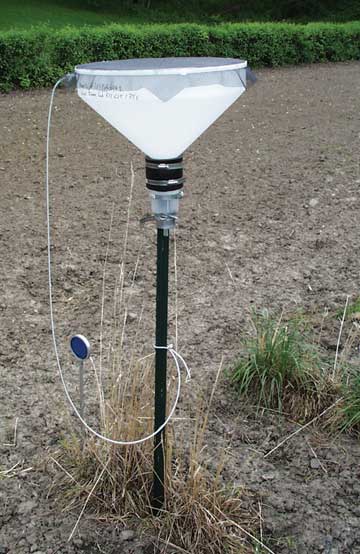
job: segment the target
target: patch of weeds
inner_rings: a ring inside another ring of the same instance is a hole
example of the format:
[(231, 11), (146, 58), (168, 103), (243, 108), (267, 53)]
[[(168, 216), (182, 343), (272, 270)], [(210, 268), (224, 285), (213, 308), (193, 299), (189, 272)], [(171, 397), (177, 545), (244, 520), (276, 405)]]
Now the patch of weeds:
[[(64, 509), (80, 511), (84, 508), (101, 521), (115, 521), (125, 526), (134, 525), (148, 537), (153, 537), (153, 542), (161, 553), (176, 550), (201, 554), (252, 554), (252, 530), (256, 527), (257, 517), (250, 494), (244, 488), (228, 486), (222, 479), (225, 459), (220, 460), (214, 474), (208, 470), (208, 463), (203, 454), (208, 451), (205, 438), (210, 408), (214, 394), (215, 388), (209, 399), (199, 404), (195, 418), (195, 425), (189, 426), (190, 436), (185, 440), (176, 440), (174, 428), (170, 423), (167, 430), (166, 451), (166, 502), (158, 517), (153, 516), (151, 505), (151, 494), (153, 474), (153, 444), (149, 441), (141, 445), (123, 446), (110, 445), (88, 436), (81, 443), (75, 435), (63, 440), (60, 449), (53, 455), (53, 463), (56, 470), (53, 487), (53, 492)], [(130, 420), (134, 422), (142, 418), (146, 420), (148, 428), (152, 427), (152, 403), (146, 401), (146, 411), (141, 413), (136, 402), (128, 401), (126, 413), (118, 409), (119, 398), (113, 396), (116, 401), (106, 413), (106, 427), (109, 434), (112, 429), (114, 436), (128, 428), (128, 439), (132, 438), (142, 430), (135, 423), (131, 426), (127, 425)], [(143, 379), (144, 367), (135, 364), (132, 373), (134, 381), (131, 390), (131, 396), (136, 398), (140, 392), (143, 399), (149, 394), (143, 384), (151, 380)], [(190, 448), (182, 446), (186, 441)], [(136, 413), (142, 416), (132, 418)]]
[(253, 317), (254, 336), (250, 337), (245, 343), (244, 351), (232, 370), (231, 379), (238, 393), (250, 397), (255, 397), (259, 407), (263, 406), (283, 411), (290, 411), (295, 417), (308, 418), (317, 413), (324, 405), (328, 396), (331, 395), (331, 387), (326, 378), (322, 369), (318, 347), (311, 340), (304, 319), (294, 317), (286, 321), (281, 318), (274, 318), (266, 309)]
[(280, 548), (282, 549), (286, 549), (287, 552), (291, 552), (292, 554), (296, 554), (298, 551), (297, 544), (294, 536), (292, 535), (288, 535), (286, 536), (282, 536), (272, 540), (271, 542), (271, 546), (276, 549)]
[(329, 422), (334, 428), (340, 432), (353, 432), (360, 433), (360, 372), (358, 371), (351, 374), (347, 383), (344, 384), (342, 392), (343, 399), (340, 403), (335, 413)]
[[(359, 296), (352, 302), (347, 305), (346, 309), (345, 318), (348, 319), (360, 319), (360, 296)], [(342, 308), (343, 309), (337, 311), (336, 313), (336, 317), (338, 318), (342, 318), (343, 316), (344, 309)]]
[(276, 549), (280, 548), (292, 553), (293, 554), (297, 553), (297, 546), (296, 541), (294, 536), (288, 535), (289, 536), (277, 537), (279, 538), (269, 537), (268, 540), (268, 546), (265, 548), (259, 544), (255, 544), (253, 548), (253, 554), (269, 554), (269, 549), (273, 548)]
[(267, 550), (258, 544), (255, 544), (253, 548), (253, 554), (268, 554), (268, 550)]

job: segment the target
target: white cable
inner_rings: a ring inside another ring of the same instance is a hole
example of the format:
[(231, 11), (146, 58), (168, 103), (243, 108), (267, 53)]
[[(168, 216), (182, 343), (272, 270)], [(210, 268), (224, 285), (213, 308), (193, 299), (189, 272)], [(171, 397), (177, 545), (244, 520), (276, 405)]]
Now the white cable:
[(191, 379), (191, 372), (184, 358), (174, 349), (172, 344), (167, 345), (169, 346), (160, 346), (154, 345), (155, 350), (156, 349), (164, 349), (168, 350), (173, 357), (175, 361), (176, 364), (177, 362), (177, 358), (181, 363), (186, 371), (187, 374), (186, 381), (184, 382), (188, 383)]
[(49, 149), (52, 109), (55, 92), (60, 83), (69, 78), (65, 76), (56, 82), (52, 90), (49, 107), (47, 129), (46, 152), (46, 175), (45, 179), (46, 193), (46, 210), (47, 232), (48, 274), (50, 318), (54, 350), (58, 369), (60, 377), (67, 399), (75, 414), (87, 430), (97, 437), (109, 443), (120, 445), (132, 445), (139, 444), (151, 439), (164, 429), (171, 419), (176, 409), (178, 403), (181, 387), (181, 374), (179, 360), (184, 367), (187, 373), (186, 383), (191, 377), (190, 371), (182, 356), (173, 349), (173, 345), (165, 346), (155, 346), (155, 349), (167, 349), (173, 357), (176, 366), (178, 381), (176, 396), (175, 400), (169, 414), (164, 423), (160, 426), (151, 434), (137, 440), (130, 441), (116, 440), (105, 436), (95, 430), (83, 419), (75, 405), (68, 390), (65, 380), (60, 360), (56, 339), (56, 333), (53, 308), (52, 277), (51, 260), (51, 239), (50, 216), (49, 172)]

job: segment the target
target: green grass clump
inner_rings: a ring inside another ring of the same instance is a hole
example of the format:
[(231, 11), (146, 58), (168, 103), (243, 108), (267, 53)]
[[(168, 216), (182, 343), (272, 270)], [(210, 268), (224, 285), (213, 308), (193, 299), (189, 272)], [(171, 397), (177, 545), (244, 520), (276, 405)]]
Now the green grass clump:
[(255, 336), (249, 338), (245, 344), (244, 352), (233, 369), (231, 378), (236, 390), (242, 395), (256, 398), (258, 406), (270, 407), (281, 411), (285, 409), (290, 410), (292, 414), (306, 417), (314, 414), (323, 404), (323, 396), (325, 388), (325, 380), (321, 369), (320, 358), (317, 348), (310, 340), (303, 321), (295, 318), (287, 321), (276, 319), (270, 315), (268, 311), (264, 310), (253, 318)]
[(354, 314), (360, 314), (360, 296), (357, 298), (351, 303), (347, 306), (346, 313), (346, 317), (352, 317), (356, 315)]
[(339, 432), (356, 432), (358, 435), (360, 431), (360, 372), (355, 372), (350, 377), (347, 384), (344, 385), (343, 390), (343, 400), (340, 404), (332, 420), (332, 423)]
[[(345, 313), (345, 319), (359, 319), (360, 317), (360, 296), (358, 296), (352, 301), (348, 302)], [(344, 308), (339, 308), (341, 309), (336, 310), (334, 314), (333, 314), (336, 318), (341, 320), (343, 318), (344, 314)]]

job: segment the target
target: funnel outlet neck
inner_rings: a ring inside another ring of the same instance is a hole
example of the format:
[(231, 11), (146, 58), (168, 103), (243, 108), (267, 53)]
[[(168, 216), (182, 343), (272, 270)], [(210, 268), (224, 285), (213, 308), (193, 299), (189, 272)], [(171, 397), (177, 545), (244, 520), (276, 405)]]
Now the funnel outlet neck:
[(149, 190), (160, 192), (170, 192), (180, 190), (183, 186), (185, 179), (183, 176), (183, 157), (167, 160), (156, 160), (146, 157), (146, 185)]

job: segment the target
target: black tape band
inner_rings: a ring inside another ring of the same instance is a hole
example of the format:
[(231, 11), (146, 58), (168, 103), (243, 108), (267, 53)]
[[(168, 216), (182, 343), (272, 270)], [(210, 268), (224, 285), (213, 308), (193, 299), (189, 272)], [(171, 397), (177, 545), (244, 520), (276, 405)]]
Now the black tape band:
[(161, 192), (167, 192), (179, 190), (183, 187), (184, 180), (182, 162), (182, 157), (169, 160), (154, 160), (146, 157), (146, 185), (148, 189)]

